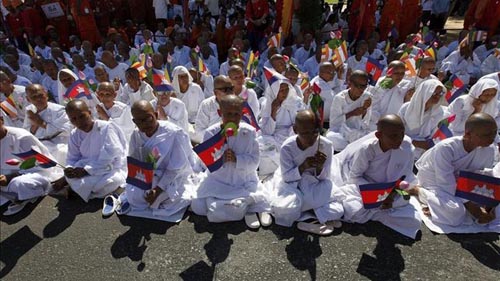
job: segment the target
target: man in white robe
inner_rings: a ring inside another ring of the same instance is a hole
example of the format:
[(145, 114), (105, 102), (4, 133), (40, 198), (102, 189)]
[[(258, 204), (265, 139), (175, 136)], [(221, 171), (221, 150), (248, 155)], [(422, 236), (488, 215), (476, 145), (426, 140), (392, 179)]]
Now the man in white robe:
[(147, 83), (141, 80), (140, 75), (138, 70), (134, 68), (128, 68), (125, 73), (126, 80), (127, 82), (123, 88), (119, 96), (120, 101), (130, 106), (135, 102), (141, 100), (145, 100), (150, 101), (155, 99), (154, 93), (152, 87)]
[(13, 154), (23, 153), (33, 149), (48, 157), (52, 157), (46, 147), (40, 141), (27, 131), (21, 128), (17, 128), (5, 126), (3, 120), (3, 114), (0, 114), (0, 155), (2, 160), (0, 163), (0, 205), (5, 204), (8, 200), (12, 202), (2, 215), (12, 215), (22, 210), (29, 202), (34, 203), (38, 197), (46, 195), (51, 187), (51, 181), (62, 175), (62, 169), (58, 167), (53, 167), (45, 169), (37, 166), (29, 169), (19, 169), (19, 167), (10, 165), (6, 163), (7, 160), (19, 158)]
[(192, 152), (187, 133), (177, 126), (169, 122), (157, 120), (157, 114), (150, 103), (146, 101), (139, 101), (134, 103), (131, 110), (134, 122), (137, 126), (130, 140), (129, 156), (143, 162), (153, 161), (154, 165), (154, 175), (152, 181), (152, 189), (145, 190), (127, 183), (124, 193), (120, 195), (120, 202), (129, 202), (132, 213), (134, 210), (151, 212), (153, 218), (157, 217), (172, 222), (179, 222), (183, 216), (190, 203), (190, 189), (186, 190), (188, 176), (192, 173), (189, 158)]
[(90, 199), (95, 198), (102, 198), (124, 185), (126, 177), (126, 155), (127, 145), (125, 137), (122, 131), (115, 123), (101, 120), (93, 120), (90, 109), (85, 102), (77, 100), (71, 100), (66, 107), (66, 112), (71, 122), (76, 128), (71, 132), (68, 147), (67, 165), (64, 171), (65, 177), (61, 178), (54, 183), (54, 190), (59, 191), (68, 186), (86, 202)]
[(199, 185), (191, 205), (194, 212), (199, 215), (207, 216), (208, 220), (213, 222), (237, 221), (245, 218), (246, 225), (252, 228), (258, 228), (260, 224), (255, 212), (261, 212), (267, 210), (262, 196), (258, 192), (259, 179), (256, 172), (259, 162), (259, 148), (255, 128), (241, 121), (243, 100), (235, 95), (228, 95), (221, 99), (221, 104), (222, 123), (215, 124), (207, 129), (203, 139), (205, 141), (217, 134), (228, 125), (237, 126), (232, 135), (226, 132), (226, 143), (223, 148), (223, 166), (214, 172), (207, 172), (206, 178)]
[(477, 113), (469, 117), (465, 125), (465, 132), (463, 136), (456, 136), (442, 141), (422, 155), (416, 165), (418, 170), (417, 177), (419, 182), (418, 199), (424, 206), (424, 214), (428, 215), (433, 222), (450, 226), (471, 225), (475, 219), (480, 224), (487, 224), (488, 229), (494, 232), (500, 232), (500, 207), (484, 208), (473, 202), (455, 196), (458, 175), (460, 171), (476, 172), (489, 168), (493, 168), (497, 148), (492, 144), (497, 134), (497, 126), (495, 120), (486, 113)]
[(376, 129), (376, 122), (383, 116), (389, 114), (397, 114), (404, 103), (405, 99), (409, 99), (408, 95), (412, 84), (407, 80), (403, 79), (406, 68), (405, 64), (400, 61), (393, 61), (389, 64), (388, 69), (392, 69), (392, 74), (389, 76), (381, 77), (377, 82), (376, 86), (371, 90), (373, 99), (372, 102), (372, 118), (371, 116), (372, 129)]
[(70, 131), (72, 127), (65, 110), (64, 106), (54, 103), (48, 102), (48, 94), (41, 84), (32, 84), (26, 88), (26, 95), (28, 100), (31, 104), (26, 107), (26, 117), (24, 121), (23, 128), (28, 130), (44, 144), (48, 149), (50, 153), (54, 156), (56, 161), (62, 165), (65, 165), (68, 147), (67, 146)]
[(460, 43), (459, 49), (454, 51), (442, 61), (442, 64), (440, 70), (442, 73), (450, 75), (454, 74), (458, 76), (465, 84), (473, 84), (479, 78), (480, 74), (480, 70), (481, 62), (475, 53), (473, 53), (469, 46), (471, 46), (465, 40)]
[(191, 138), (195, 142), (200, 143), (203, 138), (207, 129), (211, 126), (221, 122), (220, 102), (221, 98), (229, 94), (234, 94), (233, 91), (234, 88), (231, 80), (226, 76), (217, 76), (214, 80), (214, 95), (204, 100), (200, 105), (196, 119), (195, 126), (195, 135)]
[(243, 69), (237, 65), (232, 65), (228, 71), (228, 75), (232, 82), (234, 87), (234, 93), (244, 99), (248, 104), (252, 110), (253, 113), (256, 118), (260, 115), (260, 107), (258, 99), (256, 94), (254, 90), (250, 89), (245, 86), (245, 77)]
[(273, 178), (272, 183), (271, 209), (277, 224), (290, 226), (302, 216), (301, 220), (315, 218), (315, 222), (301, 222), (297, 225), (299, 229), (322, 235), (330, 235), (334, 227), (341, 227), (339, 220), (343, 214), (343, 207), (341, 202), (343, 195), (339, 188), (332, 183), (331, 176), (331, 166), (333, 154), (333, 147), (331, 142), (319, 135), (318, 123), (314, 113), (308, 110), (298, 112), (293, 129), (298, 134), (287, 139), (281, 148), (280, 155), (280, 167)]
[(341, 151), (349, 144), (370, 132), (371, 104), (371, 95), (367, 90), (369, 76), (366, 72), (359, 70), (355, 70), (350, 76), (350, 88), (341, 92), (334, 97), (330, 109), (330, 120), (329, 129), (326, 136), (332, 143), (335, 151)]
[(403, 176), (412, 186), (417, 183), (413, 171), (413, 156), (411, 140), (404, 135), (404, 126), (402, 120), (396, 115), (386, 115), (380, 119), (377, 125), (377, 130), (374, 134), (370, 134), (347, 146), (344, 151), (334, 156), (332, 167), (332, 174), (334, 183), (340, 186), (345, 195), (343, 202), (344, 210), (344, 220), (349, 222), (364, 223), (370, 220), (379, 221), (385, 225), (411, 238), (415, 238), (421, 223), (419, 215), (415, 208), (400, 196), (392, 193), (386, 198), (380, 208), (365, 209), (358, 185), (393, 182), (397, 181)]
[(412, 89), (416, 90), (421, 83), (427, 80), (432, 79), (439, 80), (436, 76), (432, 74), (435, 70), (436, 66), (436, 63), (433, 57), (429, 56), (427, 56), (422, 59), (416, 75), (412, 77), (405, 76), (405, 80), (409, 81), (409, 85), (410, 89)]
[(481, 71), (482, 75), (487, 75), (491, 73), (498, 72), (500, 71), (500, 48), (497, 48), (494, 54), (491, 54), (482, 62), (481, 67)]
[(99, 104), (96, 105), (96, 110), (99, 120), (109, 121), (114, 123), (122, 130), (125, 135), (126, 139), (129, 140), (132, 133), (136, 126), (132, 122), (132, 117), (129, 106), (121, 102), (116, 100), (117, 94), (115, 91), (114, 85), (109, 82), (101, 82), (98, 87), (96, 94), (99, 101)]
[(6, 101), (3, 105), (1, 110), (5, 113), (4, 118), (4, 123), (8, 126), (21, 128), (23, 124), (25, 118), (25, 114), (24, 109), (29, 103), (25, 96), (25, 87), (16, 85), (13, 84), (6, 73), (0, 70), (0, 102), (5, 102), (8, 98), (10, 101), (8, 106)]
[(150, 102), (157, 113), (158, 111), (158, 120), (167, 120), (183, 129), (187, 133), (189, 129), (188, 115), (186, 107), (184, 103), (180, 100), (171, 95), (175, 95), (175, 91), (173, 87), (169, 84), (163, 84), (155, 87), (155, 91), (158, 98)]

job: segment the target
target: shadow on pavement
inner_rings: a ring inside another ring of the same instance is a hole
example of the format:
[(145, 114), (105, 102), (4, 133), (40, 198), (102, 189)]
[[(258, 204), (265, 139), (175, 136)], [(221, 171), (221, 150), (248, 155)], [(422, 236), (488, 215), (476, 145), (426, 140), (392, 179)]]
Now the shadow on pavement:
[(38, 244), (43, 239), (31, 231), (31, 230), (28, 226), (24, 226), (0, 243), (0, 262), (4, 265), (0, 270), (0, 279), (4, 278), (8, 274), (12, 271), (20, 258), (28, 252)]
[(354, 236), (363, 235), (367, 237), (375, 237), (378, 243), (372, 253), (374, 255), (363, 253), (360, 259), (356, 272), (371, 280), (401, 280), (400, 274), (405, 270), (405, 262), (400, 250), (396, 245), (412, 246), (416, 241), (420, 239), (421, 231), (416, 240), (407, 237), (377, 222), (371, 221), (364, 224), (350, 224), (344, 223), (343, 231)]
[(225, 261), (229, 255), (233, 241), (228, 235), (237, 235), (247, 230), (247, 228), (244, 222), (210, 223), (206, 217), (198, 216), (191, 213), (188, 220), (189, 222), (193, 223), (195, 231), (198, 233), (205, 233), (207, 232), (212, 234), (211, 238), (204, 247), (207, 256), (211, 264), (209, 266), (205, 261), (200, 261), (183, 271), (179, 275), (184, 281), (197, 280), (217, 280), (217, 265)]
[(59, 212), (58, 216), (46, 225), (43, 231), (44, 238), (52, 238), (57, 236), (65, 230), (72, 225), (77, 215), (85, 213), (93, 213), (101, 209), (102, 205), (102, 199), (93, 199), (86, 203), (81, 198), (74, 194), (70, 199), (58, 198), (58, 203), (56, 204)]
[[(34, 203), (29, 203), (25, 206), (23, 210), (16, 214), (15, 215), (7, 216), (0, 215), (0, 221), (1, 221), (9, 225), (15, 224), (19, 222), (30, 215), (35, 209), (38, 205), (43, 199), (45, 197), (43, 197), (36, 199), (38, 200)], [(0, 208), (0, 214), (2, 214), (7, 210), (8, 206), (11, 203), (6, 204)]]
[(111, 247), (111, 253), (113, 257), (117, 259), (127, 257), (134, 262), (138, 262), (137, 271), (142, 272), (147, 265), (143, 262), (143, 257), (147, 247), (147, 241), (151, 240), (151, 234), (165, 234), (169, 228), (177, 224), (168, 222), (143, 218), (128, 216), (118, 216), (122, 225), (131, 227), (127, 231), (119, 236), (115, 241)]
[(450, 234), (446, 236), (453, 241), (461, 244), (462, 248), (470, 252), (479, 262), (488, 267), (496, 271), (500, 271), (500, 247), (494, 242), (499, 240), (499, 234), (495, 233), (481, 233), (477, 234)]
[[(287, 240), (292, 239), (290, 243), (284, 248), (287, 254), (287, 258), (291, 265), (292, 265), (297, 269), (303, 271), (307, 270), (312, 280), (316, 280), (317, 276), (317, 266), (316, 261), (323, 253), (319, 242), (320, 240), (320, 236), (308, 233), (298, 230), (295, 225), (289, 228), (276, 225), (272, 225), (270, 229), (276, 236), (280, 240), (286, 239)], [(331, 236), (337, 235), (341, 233), (341, 229), (335, 229), (334, 233)]]

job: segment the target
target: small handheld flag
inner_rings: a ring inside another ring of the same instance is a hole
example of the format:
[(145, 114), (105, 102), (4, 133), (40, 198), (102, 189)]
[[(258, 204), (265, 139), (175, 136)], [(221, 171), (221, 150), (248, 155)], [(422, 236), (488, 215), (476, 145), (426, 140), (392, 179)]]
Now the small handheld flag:
[(383, 67), (378, 61), (379, 60), (369, 57), (367, 59), (366, 68), (366, 72), (370, 74), (371, 75), (374, 82), (376, 82), (380, 77), (382, 75)]
[(260, 130), (260, 128), (253, 112), (251, 108), (248, 103), (248, 102), (245, 101), (243, 104), (242, 115), (241, 120), (248, 124), (252, 126), (258, 131)]
[(147, 71), (144, 66), (141, 62), (136, 62), (131, 65), (131, 68), (135, 68), (136, 69), (139, 71), (139, 75), (141, 79), (143, 79), (147, 77)]
[(126, 182), (140, 189), (145, 190), (151, 190), (152, 186), (154, 171), (154, 163), (143, 162), (131, 157), (127, 157), (127, 161), (128, 173), (127, 177)]
[(311, 110), (315, 113), (317, 121), (319, 122), (318, 126), (321, 130), (323, 129), (324, 115), (324, 102), (320, 95), (321, 91), (321, 89), (317, 83), (313, 83), (313, 94), (311, 99), (309, 103)]
[(399, 187), (399, 184), (403, 181), (405, 177), (403, 175), (399, 180), (391, 182), (383, 183), (378, 183), (359, 185), (359, 188), (361, 195), (363, 203), (365, 209), (371, 209), (380, 207), (386, 198), (389, 196), (393, 189)]
[(459, 77), (454, 74), (454, 75), (451, 76), (449, 80), (445, 85), (446, 86), (448, 90), (445, 96), (445, 98), (450, 105), (452, 102), (466, 91), (467, 87)]
[(464, 171), (460, 171), (459, 176), (457, 183), (455, 196), (467, 199), (480, 205), (492, 207), (497, 206), (500, 202), (500, 178)]
[[(270, 86), (275, 82), (281, 79), (282, 79), (282, 75), (266, 67), (264, 67), (264, 73), (265, 77), (269, 84), (269, 86)], [(284, 76), (283, 77), (284, 79)]]
[(433, 134), (432, 139), (438, 139), (442, 141), (443, 140), (447, 138), (449, 138), (453, 136), (453, 134), (449, 129), (448, 127), (450, 123), (454, 121), (457, 115), (453, 115), (449, 117), (442, 120), (438, 123), (437, 131)]
[(281, 32), (278, 33), (270, 37), (268, 41), (267, 45), (270, 49), (270, 47), (275, 47), (280, 48), (281, 46), (281, 36), (282, 38)]
[(63, 96), (64, 98), (69, 100), (81, 98), (86, 98), (89, 100), (93, 99), (90, 91), (83, 80), (77, 80), (68, 88)]
[(193, 150), (197, 153), (199, 157), (202, 161), (212, 173), (218, 170), (223, 164), (223, 151), (222, 149), (227, 139), (223, 135), (222, 130), (207, 140), (200, 144), (194, 147)]
[(27, 166), (23, 166), (23, 162), (20, 167), (22, 169), (28, 169), (33, 167), (37, 165), (43, 168), (48, 168), (53, 167), (57, 165), (57, 163), (46, 156), (38, 152), (33, 149), (29, 149), (31, 150), (25, 152), (19, 153), (14, 153), (12, 154), (24, 160), (24, 162), (29, 163)]

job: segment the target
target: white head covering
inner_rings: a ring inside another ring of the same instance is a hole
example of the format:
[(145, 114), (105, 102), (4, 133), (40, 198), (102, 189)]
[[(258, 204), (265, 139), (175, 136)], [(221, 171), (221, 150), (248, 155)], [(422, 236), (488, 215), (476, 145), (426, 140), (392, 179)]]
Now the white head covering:
[(471, 88), (468, 95), (465, 99), (464, 110), (469, 111), (473, 111), (473, 107), (472, 104), (474, 100), (478, 98), (485, 90), (490, 89), (496, 89), (497, 96), (488, 103), (482, 106), (482, 112), (488, 114), (494, 118), (498, 115), (498, 101), (497, 97), (498, 97), (499, 86), (497, 82), (492, 79), (487, 78), (485, 79), (481, 79), (475, 84)]
[(293, 86), (288, 79), (281, 75), (275, 75), (279, 78), (271, 84), (270, 90), (267, 90), (265, 94), (266, 101), (261, 114), (263, 117), (267, 117), (271, 115), (272, 103), (278, 95), (280, 88), (281, 84), (286, 84), (289, 90), (287, 96), (281, 105), (282, 108), (287, 109), (294, 111), (299, 109), (297, 105), (300, 101), (295, 90)]
[(414, 130), (422, 126), (424, 122), (424, 118), (425, 114), (430, 114), (432, 115), (434, 111), (440, 110), (439, 104), (435, 104), (429, 111), (428, 113), (425, 112), (425, 105), (428, 100), (432, 97), (437, 87), (442, 87), (443, 90), (445, 90), (445, 86), (438, 80), (434, 79), (430, 79), (421, 83), (417, 88), (415, 93), (411, 99), (408, 107), (403, 117), (407, 126), (410, 131)]
[(69, 69), (63, 68), (58, 73), (57, 77), (58, 93), (57, 92), (58, 100), (59, 104), (64, 105), (65, 105), (65, 102), (63, 96), (67, 89), (62, 83), (60, 80), (60, 73), (63, 72), (64, 72), (72, 76), (75, 80), (75, 81), (79, 79), (75, 73)]
[(179, 80), (178, 76), (182, 74), (187, 74), (189, 79), (189, 84), (190, 86), (193, 81), (193, 78), (186, 67), (182, 66), (178, 66), (174, 68), (172, 72), (173, 79), (172, 84), (173, 87), (177, 93), (178, 94), (183, 94), (180, 90)]

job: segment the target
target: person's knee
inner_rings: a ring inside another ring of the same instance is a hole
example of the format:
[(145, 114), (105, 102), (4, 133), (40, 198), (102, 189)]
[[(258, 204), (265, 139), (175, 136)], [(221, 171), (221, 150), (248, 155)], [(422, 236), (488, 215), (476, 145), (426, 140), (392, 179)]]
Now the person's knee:
[(191, 203), (191, 208), (193, 212), (197, 215), (204, 216), (206, 216), (208, 212), (207, 204), (205, 199), (193, 199)]

